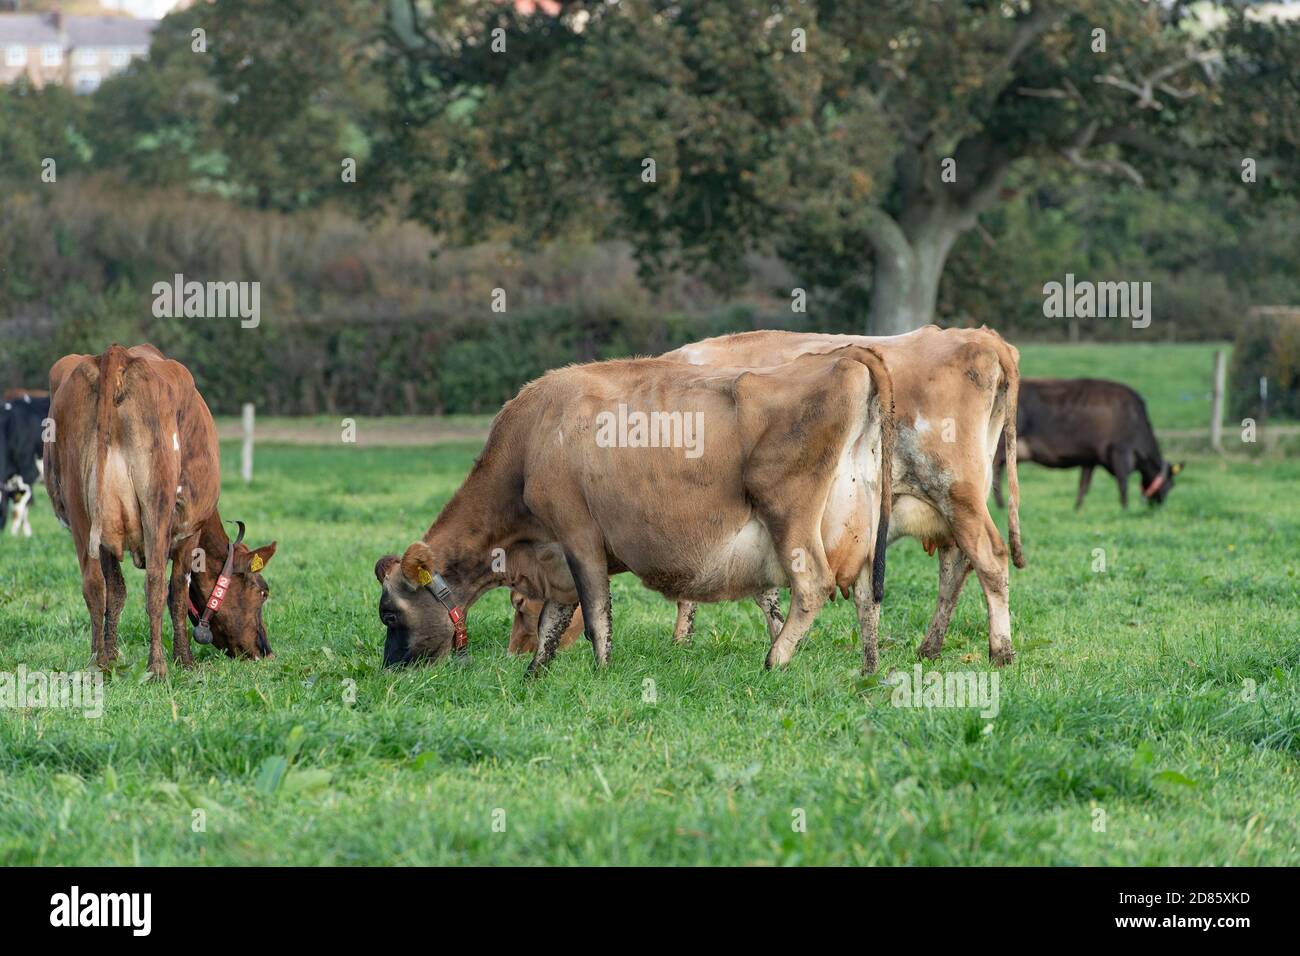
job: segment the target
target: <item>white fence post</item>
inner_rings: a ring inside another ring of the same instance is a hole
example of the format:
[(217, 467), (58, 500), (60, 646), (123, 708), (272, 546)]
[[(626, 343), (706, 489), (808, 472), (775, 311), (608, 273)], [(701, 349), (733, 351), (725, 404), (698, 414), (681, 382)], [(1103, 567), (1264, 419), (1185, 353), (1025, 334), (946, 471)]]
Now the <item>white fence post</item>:
[(1225, 396), (1226, 374), (1226, 357), (1224, 351), (1220, 349), (1214, 352), (1214, 380), (1212, 406), (1212, 415), (1210, 425), (1210, 443), (1213, 450), (1223, 454), (1222, 439), (1223, 408)]
[(253, 403), (245, 403), (242, 408), (242, 418), (243, 436), (241, 462), (241, 475), (245, 483), (251, 483), (253, 472), (254, 430), (255, 407)]

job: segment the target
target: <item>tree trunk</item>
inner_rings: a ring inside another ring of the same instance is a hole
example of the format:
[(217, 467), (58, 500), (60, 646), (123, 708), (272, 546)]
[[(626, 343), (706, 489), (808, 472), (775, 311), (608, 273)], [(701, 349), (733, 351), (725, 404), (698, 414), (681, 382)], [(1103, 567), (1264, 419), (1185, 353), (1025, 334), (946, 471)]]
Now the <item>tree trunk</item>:
[(877, 236), (874, 274), (868, 332), (875, 335), (893, 335), (908, 332), (932, 322), (939, 286), (948, 255), (955, 240), (967, 226), (967, 218), (937, 207), (918, 217), (912, 217), (911, 227), (896, 227), (891, 234)]

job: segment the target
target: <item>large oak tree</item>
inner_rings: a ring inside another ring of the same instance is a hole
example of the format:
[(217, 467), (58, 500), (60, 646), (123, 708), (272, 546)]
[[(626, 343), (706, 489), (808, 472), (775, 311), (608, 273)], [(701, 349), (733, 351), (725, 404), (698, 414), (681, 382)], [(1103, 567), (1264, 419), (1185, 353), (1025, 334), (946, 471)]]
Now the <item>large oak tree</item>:
[(1068, 164), (1102, 182), (1111, 177), (1162, 189), (1185, 167), (1240, 181), (1243, 159), (1256, 161), (1256, 194), (1294, 185), (1300, 91), (1297, 26), (1248, 20), (1238, 5), (1130, 0), (699, 0), (561, 0), (559, 15), (519, 15), (511, 4), (465, 0), (390, 0), (386, 70), (393, 101), (383, 181), (406, 187), (412, 214), (454, 237), (469, 241), (506, 222), (525, 240), (546, 237), (578, 221), (632, 240), (648, 270), (683, 266), (725, 278), (741, 272), (746, 253), (761, 246), (779, 250), (806, 284), (830, 291), (869, 294), (869, 329), (882, 334), (902, 332), (930, 321), (945, 263), (955, 240), (1000, 198), (1010, 169)]

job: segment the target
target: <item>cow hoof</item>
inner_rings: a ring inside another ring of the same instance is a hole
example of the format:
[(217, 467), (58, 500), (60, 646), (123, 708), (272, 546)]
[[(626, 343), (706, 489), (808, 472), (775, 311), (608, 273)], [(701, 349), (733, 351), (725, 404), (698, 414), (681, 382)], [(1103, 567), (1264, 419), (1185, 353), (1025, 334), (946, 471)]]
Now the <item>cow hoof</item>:
[(940, 657), (942, 650), (942, 644), (937, 642), (933, 643), (927, 640), (920, 645), (917, 650), (917, 659), (935, 660)]
[(1008, 646), (1005, 650), (995, 651), (991, 649), (989, 655), (990, 663), (994, 666), (1000, 668), (1012, 663), (1014, 660), (1014, 651)]

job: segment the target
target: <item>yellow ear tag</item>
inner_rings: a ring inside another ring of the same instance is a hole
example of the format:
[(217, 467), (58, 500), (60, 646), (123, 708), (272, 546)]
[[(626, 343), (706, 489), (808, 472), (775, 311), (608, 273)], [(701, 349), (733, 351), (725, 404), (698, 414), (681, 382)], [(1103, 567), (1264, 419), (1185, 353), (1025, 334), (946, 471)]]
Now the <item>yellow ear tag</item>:
[(260, 555), (256, 554), (255, 553), (250, 563), (250, 571), (255, 573), (260, 571), (265, 565), (265, 563)]
[(426, 568), (420, 567), (418, 574), (418, 579), (421, 586), (429, 586), (432, 582), (432, 575)]

